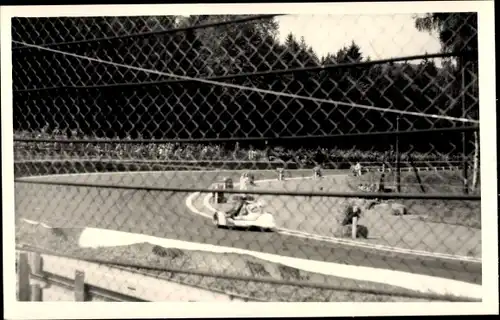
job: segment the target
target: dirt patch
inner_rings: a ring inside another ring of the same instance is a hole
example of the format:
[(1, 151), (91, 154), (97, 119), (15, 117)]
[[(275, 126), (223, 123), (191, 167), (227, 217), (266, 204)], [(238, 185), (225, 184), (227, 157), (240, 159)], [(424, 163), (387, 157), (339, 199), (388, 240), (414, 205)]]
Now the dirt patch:
[(408, 208), (404, 205), (399, 203), (382, 201), (384, 202), (377, 203), (372, 205), (372, 206), (368, 209), (382, 214), (386, 214), (397, 216), (403, 216), (408, 214), (409, 213)]
[(246, 264), (252, 275), (252, 276), (257, 278), (262, 277), (268, 277), (271, 275), (270, 274), (266, 269), (263, 264), (249, 261), (247, 261)]
[(280, 273), (281, 278), (284, 280), (293, 281), (298, 281), (296, 280), (302, 281), (306, 281), (310, 280), (310, 275), (309, 275), (305, 273), (300, 270), (286, 266), (282, 265), (278, 265), (278, 269)]
[(152, 249), (152, 253), (162, 258), (166, 258), (175, 259), (184, 255), (184, 251), (174, 248), (166, 248), (156, 245), (154, 245)]

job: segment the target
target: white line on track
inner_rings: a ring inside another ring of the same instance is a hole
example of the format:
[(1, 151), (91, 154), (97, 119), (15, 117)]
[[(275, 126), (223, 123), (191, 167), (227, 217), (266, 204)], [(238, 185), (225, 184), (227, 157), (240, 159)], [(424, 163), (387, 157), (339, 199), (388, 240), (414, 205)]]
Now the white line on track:
[[(482, 260), (474, 257), (455, 255), (417, 250), (395, 247), (377, 244), (372, 244), (364, 242), (312, 234), (300, 231), (282, 228), (278, 228), (277, 232), (281, 234), (291, 236), (313, 240), (350, 246), (381, 251), (411, 255), (452, 260), (459, 261), (477, 263), (482, 263)], [(216, 210), (210, 203), (209, 201), (211, 194), (206, 195), (203, 200), (203, 205), (212, 213), (208, 214), (197, 209), (193, 204), (193, 199), (201, 193), (197, 192), (190, 195), (186, 198), (186, 205), (192, 212), (207, 218), (211, 219), (213, 214)], [(255, 180), (255, 183), (262, 183), (266, 182), (277, 181), (276, 179)], [(313, 177), (296, 177), (294, 178), (289, 178), (286, 180), (309, 179)], [(343, 174), (333, 174), (327, 176), (343, 176)], [(236, 182), (234, 186), (239, 185)]]
[[(33, 179), (37, 179), (53, 177), (74, 177), (83, 176), (106, 175), (142, 174), (161, 173), (215, 173), (219, 172), (224, 173), (249, 171), (249, 169), (218, 169), (214, 170), (176, 170), (162, 171), (160, 170), (156, 171), (152, 170), (142, 171), (128, 171), (106, 172), (99, 172), (77, 173), (70, 173), (52, 174), (22, 177), (23, 180)], [(256, 172), (276, 172), (276, 170), (270, 169), (263, 169), (259, 170), (250, 170)], [(310, 170), (304, 169), (298, 169), (295, 171), (308, 171)]]

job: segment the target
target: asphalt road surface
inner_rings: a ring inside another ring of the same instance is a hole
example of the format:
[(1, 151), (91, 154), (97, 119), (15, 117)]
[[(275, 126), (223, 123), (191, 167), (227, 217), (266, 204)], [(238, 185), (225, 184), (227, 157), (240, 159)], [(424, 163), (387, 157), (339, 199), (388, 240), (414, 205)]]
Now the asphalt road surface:
[[(89, 227), (102, 228), (195, 242), (233, 247), (300, 258), (404, 271), (464, 281), (481, 285), (481, 263), (465, 262), (391, 253), (356, 247), (316, 241), (273, 233), (254, 232), (218, 229), (213, 226), (210, 220), (192, 213), (185, 205), (185, 200), (189, 193), (134, 190), (32, 184), (24, 183), (15, 183), (15, 197), (16, 223), (22, 218), (44, 222), (55, 227)], [(52, 181), (102, 184), (119, 186), (186, 187), (206, 187), (221, 177), (220, 173), (207, 172), (203, 173), (189, 172), (155, 172), (157, 173), (111, 174), (103, 174), (50, 177), (43, 179)], [(273, 173), (258, 173), (255, 179), (262, 179)], [(239, 174), (223, 173), (237, 181)], [(309, 171), (294, 175), (310, 175)]]

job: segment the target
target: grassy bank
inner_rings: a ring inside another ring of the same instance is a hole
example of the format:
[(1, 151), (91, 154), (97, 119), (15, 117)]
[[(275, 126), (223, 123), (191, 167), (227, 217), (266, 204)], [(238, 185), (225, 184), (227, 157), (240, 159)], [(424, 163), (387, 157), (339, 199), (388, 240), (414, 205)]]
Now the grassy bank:
[[(306, 302), (375, 302), (432, 301), (436, 299), (419, 297), (419, 293), (387, 285), (335, 277), (330, 277), (303, 271), (282, 265), (270, 263), (250, 256), (230, 254), (218, 254), (196, 251), (186, 251), (161, 247), (146, 243), (127, 246), (94, 249), (80, 248), (77, 243), (83, 229), (69, 229), (61, 228), (49, 229), (21, 222), (16, 228), (17, 243), (30, 245), (75, 258), (93, 260), (103, 259), (123, 265), (147, 266), (147, 268), (127, 267), (150, 275), (194, 286), (246, 296), (256, 300), (271, 301)], [(241, 278), (240, 280), (223, 278), (197, 274), (189, 274), (190, 271), (212, 273)], [(312, 286), (271, 283), (267, 281), (258, 281), (259, 278), (277, 281), (306, 282)], [(312, 288), (315, 283), (321, 286), (329, 285), (335, 289), (319, 288)], [(183, 272), (172, 272), (167, 269), (183, 270)], [(443, 296), (444, 300), (451, 298)]]

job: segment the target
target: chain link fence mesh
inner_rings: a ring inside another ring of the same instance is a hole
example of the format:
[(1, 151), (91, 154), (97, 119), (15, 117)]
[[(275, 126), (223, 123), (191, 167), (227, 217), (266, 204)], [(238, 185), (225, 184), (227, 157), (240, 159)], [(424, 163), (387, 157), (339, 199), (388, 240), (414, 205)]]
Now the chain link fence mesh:
[[(415, 57), (367, 57), (355, 41), (322, 57), (304, 41), (290, 35), (279, 40), (280, 19), (305, 19), (300, 16), (269, 15), (263, 16), (168, 16), (12, 18), (16, 241), (19, 248), (44, 254), (46, 271), (69, 276), (82, 267), (89, 284), (123, 294), (152, 301), (167, 300), (242, 299), (246, 301), (389, 301), (467, 298), (481, 283), (481, 246), (478, 113), (477, 15), (473, 13), (435, 13), (410, 18), (400, 31), (434, 32), (442, 50), (431, 55), (418, 47)], [(382, 38), (385, 27), (397, 28), (398, 16), (359, 16), (356, 21), (368, 21)], [(413, 42), (397, 43), (387, 38), (387, 46), (404, 49)], [(275, 221), (274, 230), (261, 230), (266, 217)], [(393, 270), (408, 272), (401, 280), (387, 272)], [(77, 265), (72, 259), (87, 259), (88, 266)], [(240, 229), (235, 226), (260, 224), (260, 228)], [(130, 234), (99, 233), (102, 228)], [(340, 25), (347, 16), (331, 16)], [(199, 246), (164, 239), (182, 240), (206, 246)], [(153, 283), (145, 274), (162, 280)], [(307, 26), (316, 25), (312, 16)], [(255, 203), (263, 205), (258, 214)]]

